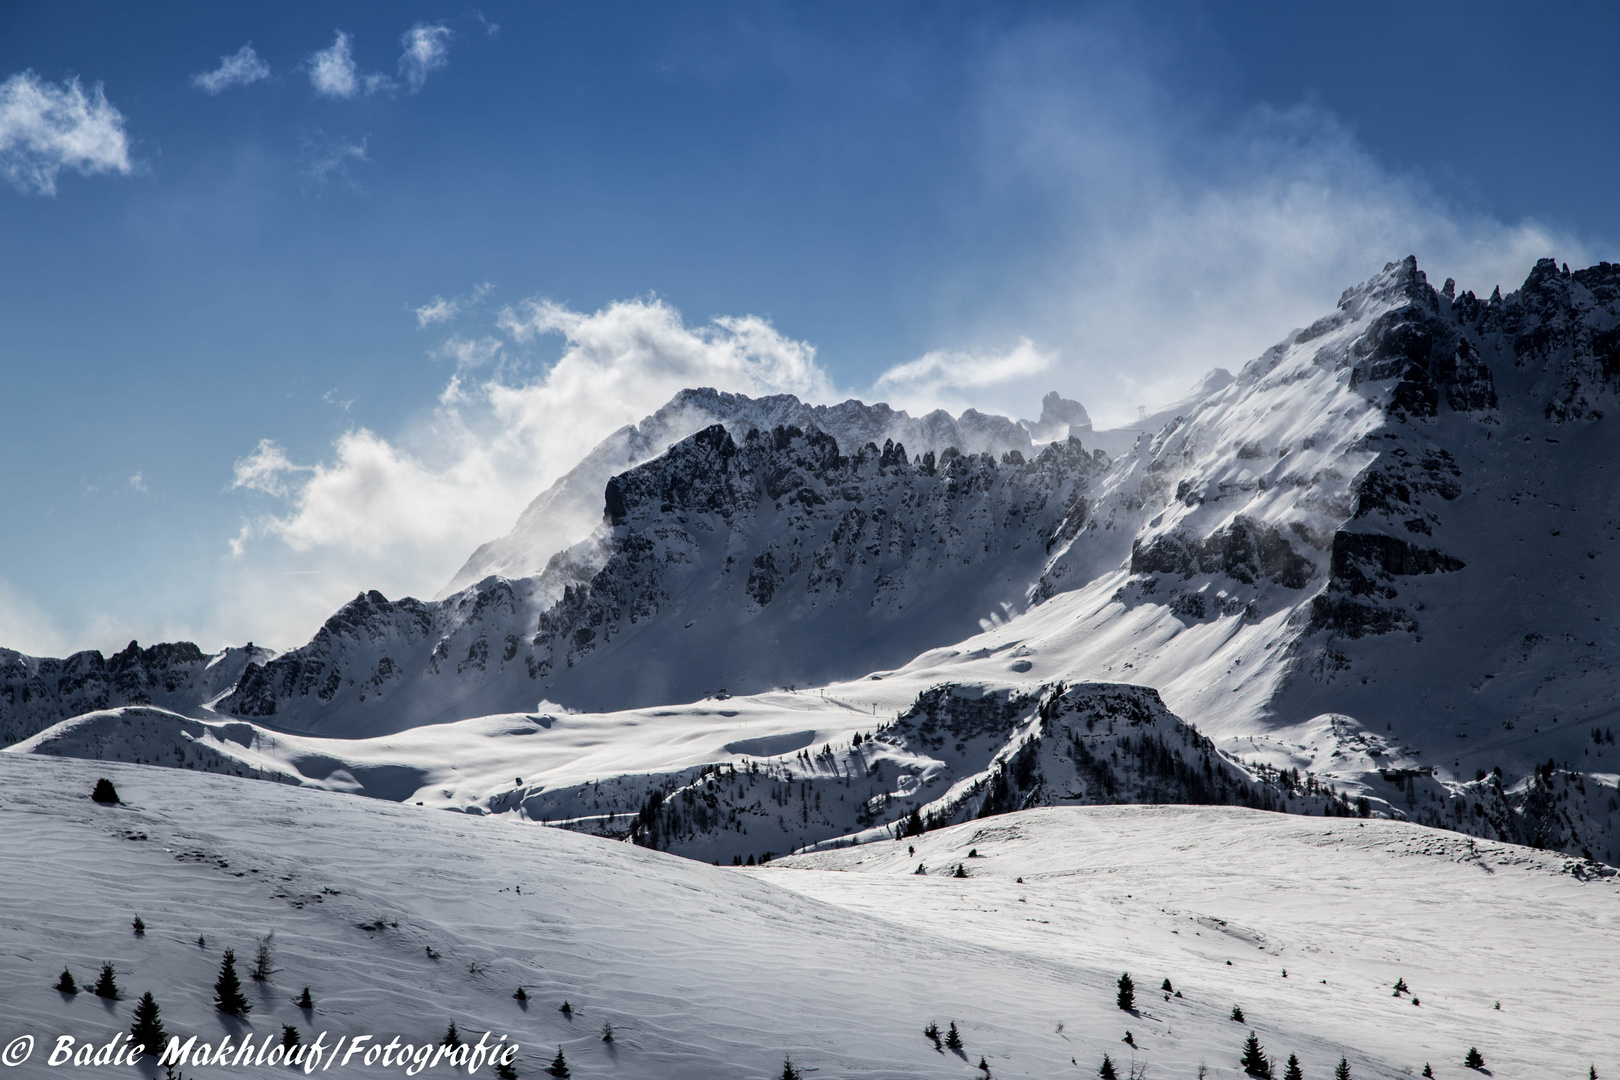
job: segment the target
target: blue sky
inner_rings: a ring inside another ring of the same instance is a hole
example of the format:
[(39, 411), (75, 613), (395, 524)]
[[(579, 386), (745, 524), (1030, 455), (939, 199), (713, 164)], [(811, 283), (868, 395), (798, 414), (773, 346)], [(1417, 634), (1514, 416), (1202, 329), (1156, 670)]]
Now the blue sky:
[(1542, 253), (1577, 263), (1617, 257), (1620, 76), (1610, 54), (1620, 23), (1613, 5), (1280, 4), (1042, 5), (166, 5), (9, 3), (0, 8), (0, 455), (0, 644), (41, 653), (171, 638), (294, 645), (360, 588), (428, 595), (591, 443), (691, 381), (766, 391), (1035, 414), (1041, 392), (1056, 387), (1107, 420), (1174, 397), (1211, 366), (1236, 366), (1333, 303), (1340, 290), (1406, 253), (1467, 288), (1511, 287)]

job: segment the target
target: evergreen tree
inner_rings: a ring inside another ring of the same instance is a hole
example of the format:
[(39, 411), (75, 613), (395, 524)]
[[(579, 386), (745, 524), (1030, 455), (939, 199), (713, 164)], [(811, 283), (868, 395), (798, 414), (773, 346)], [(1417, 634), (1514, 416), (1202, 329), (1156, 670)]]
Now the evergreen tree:
[(1429, 1063), (1425, 1063), (1423, 1071), (1421, 1075), (1428, 1078), (1432, 1078), (1433, 1076), (1432, 1068)]
[(284, 1050), (291, 1051), (301, 1045), (301, 1034), (295, 1026), (287, 1024), (282, 1024), (282, 1046)]
[(1118, 980), (1117, 1005), (1119, 1009), (1126, 1011), (1134, 1011), (1135, 1006), (1134, 993), (1134, 984), (1129, 973), (1123, 973)]
[(988, 1075), (990, 1070), (989, 1066), (984, 1056), (982, 1055), (977, 1067), (980, 1070), (984, 1072)]
[(1595, 1069), (1595, 1064), (1589, 1066), (1589, 1080), (1598, 1080), (1598, 1076)]
[(513, 1066), (506, 1062), (503, 1055), (496, 1065), (495, 1077), (499, 1080), (518, 1080), (518, 1075)]
[(1240, 1024), (1245, 1023), (1245, 1019), (1244, 1014), (1240, 1007), (1235, 1005), (1231, 1014), (1231, 1020)]
[(314, 1007), (310, 989), (307, 985), (295, 1003), (298, 1008), (308, 1010), (312, 1010)]
[(950, 1024), (946, 1035), (945, 1042), (946, 1047), (953, 1050), (961, 1050), (963, 1046), (962, 1040), (953, 1019)]
[(521, 1002), (526, 1002), (528, 997), (525, 988), (519, 985), (512, 997)]
[(1283, 1080), (1303, 1080), (1302, 1069), (1296, 1054), (1291, 1053), (1286, 1064), (1283, 1076)]
[(64, 968), (55, 989), (61, 992), (69, 994), (77, 994), (79, 991), (77, 984), (71, 973), (68, 969)]
[(91, 796), (93, 801), (102, 804), (117, 804), (121, 801), (115, 788), (111, 781), (105, 778), (100, 778), (94, 786)]
[(941, 1049), (941, 1036), (936, 1022), (930, 1021), (924, 1031), (925, 1037), (932, 1040), (937, 1050)]
[(920, 836), (926, 830), (918, 807), (914, 806), (911, 811), (902, 828), (901, 837), (909, 837)]
[(251, 1011), (251, 1007), (242, 992), (240, 982), (234, 964), (234, 950), (226, 949), (223, 955), (222, 964), (219, 975), (214, 986), (215, 994), (214, 1002), (218, 1011), (243, 1019)]
[(1173, 988), (1171, 982), (1168, 978), (1164, 978), (1161, 989), (1165, 994), (1173, 993)]
[(143, 920), (137, 914), (132, 923), (132, 929), (135, 936), (144, 936), (146, 928)]
[(1118, 1080), (1116, 1069), (1109, 1056), (1105, 1053), (1104, 1058), (1098, 1072), (1099, 1080)]
[(958, 878), (965, 878), (968, 876), (962, 863), (959, 863), (956, 868), (953, 874), (953, 877)]
[(1351, 1074), (1350, 1067), (1346, 1058), (1341, 1055), (1341, 1060), (1335, 1068), (1334, 1080), (1351, 1080)]
[(802, 1075), (792, 1063), (790, 1057), (785, 1057), (783, 1070), (780, 1076), (780, 1080), (802, 1080)]
[(452, 1020), (442, 1041), (441, 1045), (454, 1049), (462, 1045), (462, 1041), (459, 1035), (455, 1022)]
[(115, 981), (115, 970), (111, 962), (105, 962), (93, 990), (97, 996), (111, 1000), (118, 1000), (122, 997)]
[(251, 978), (259, 982), (267, 981), (278, 969), (273, 966), (273, 949), (274, 931), (257, 939), (255, 961), (250, 973)]
[(1470, 1047), (1464, 1059), (1464, 1063), (1466, 1067), (1477, 1069), (1483, 1068), (1485, 1064), (1484, 1058), (1475, 1047)]
[(565, 1015), (571, 1016), (573, 1011), (569, 1002), (566, 999), (559, 1008), (559, 1011)]
[(1255, 1032), (1251, 1032), (1245, 1044), (1240, 1064), (1247, 1075), (1265, 1080), (1272, 1080), (1272, 1067), (1264, 1052)]
[(606, 1022), (603, 1027), (601, 1036), (601, 1040), (605, 1043), (611, 1043), (615, 1040), (612, 1026), (610, 1022)]
[(157, 1056), (161, 1055), (168, 1039), (160, 1018), (160, 1009), (151, 992), (147, 991), (135, 1007), (130, 1035), (132, 1043), (143, 1047), (145, 1052)]
[(571, 1074), (560, 1045), (557, 1054), (547, 1071), (549, 1076), (561, 1078), (569, 1078)]
[(200, 934), (196, 942), (199, 948), (206, 948), (206, 937)]
[(1398, 996), (1404, 993), (1409, 992), (1409, 988), (1402, 978), (1398, 978), (1393, 987), (1393, 996)]

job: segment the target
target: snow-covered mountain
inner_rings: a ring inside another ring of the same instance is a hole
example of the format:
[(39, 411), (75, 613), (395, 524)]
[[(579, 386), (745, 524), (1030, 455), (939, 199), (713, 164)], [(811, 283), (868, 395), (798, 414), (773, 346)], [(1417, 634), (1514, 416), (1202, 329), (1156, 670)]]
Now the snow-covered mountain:
[(187, 712), (231, 689), (249, 663), (267, 661), (274, 653), (251, 644), (207, 656), (191, 642), (160, 644), (142, 650), (133, 640), (125, 649), (108, 657), (97, 651), (78, 652), (64, 659), (32, 657), (0, 647), (0, 745), (16, 742), (67, 717), (123, 705), (151, 704)]
[[(1620, 371), (1620, 267), (1604, 264), (1573, 273), (1545, 259), (1509, 297), (1435, 290), (1410, 258), (1345, 293), (1334, 312), (1288, 337), (1234, 376), (1213, 372), (1152, 431), (1087, 432), (1083, 409), (1050, 396), (1038, 422), (937, 414), (917, 420), (857, 401), (830, 408), (693, 391), (611, 439), (527, 511), (512, 535), (481, 550), (464, 574), (492, 566), (527, 567), (519, 577), (488, 576), (436, 602), (360, 595), (299, 650), (245, 664), (227, 693), (178, 691), (160, 704), (195, 717), (245, 717), (255, 728), (355, 739), (486, 715), (634, 714), (726, 715), (745, 695), (786, 717), (806, 709), (781, 693), (867, 676), (874, 718), (898, 721), (934, 685), (1032, 702), (1061, 683), (1130, 683), (1148, 687), (1249, 777), (1319, 776), (1386, 813), (1615, 860), (1620, 841), (1616, 799), (1615, 574), (1620, 505), (1605, 471), (1620, 448), (1611, 412)], [(618, 776), (613, 815), (657, 790), (687, 789), (725, 740), (699, 755), (616, 746), (556, 786)], [(987, 783), (997, 755), (1016, 751), (1010, 729), (974, 752), (951, 782)], [(14, 739), (51, 719), (43, 704), (18, 721), (16, 690), (0, 707)], [(445, 785), (463, 806), (518, 797), (494, 785)], [(590, 535), (561, 526), (599, 482)], [(785, 770), (808, 743), (751, 752)], [(817, 733), (824, 725), (797, 715), (776, 733)], [(558, 804), (535, 817), (590, 816)], [(1028, 440), (1062, 431), (1066, 437), (1037, 450)]]
[(711, 389), (687, 389), (640, 423), (615, 431), (524, 510), (510, 534), (480, 546), (436, 598), (441, 600), (492, 575), (513, 579), (541, 574), (552, 556), (586, 538), (602, 518), (602, 492), (611, 477), (652, 460), (686, 437), (718, 423), (740, 442), (750, 430), (792, 426), (831, 434), (844, 454), (855, 454), (868, 444), (901, 443), (918, 455), (931, 452), (937, 456), (952, 448), (966, 454), (1030, 453), (1033, 437), (1043, 443), (1089, 432), (1090, 422), (1082, 405), (1049, 393), (1038, 421), (1014, 421), (969, 409), (957, 418), (940, 409), (915, 419), (882, 403), (870, 406), (851, 399), (835, 406), (811, 406), (786, 393), (755, 399)]

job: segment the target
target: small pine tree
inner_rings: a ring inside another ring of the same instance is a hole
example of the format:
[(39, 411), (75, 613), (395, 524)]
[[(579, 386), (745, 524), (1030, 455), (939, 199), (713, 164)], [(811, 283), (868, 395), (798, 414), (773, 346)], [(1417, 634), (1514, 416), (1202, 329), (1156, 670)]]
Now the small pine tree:
[(612, 1043), (614, 1040), (614, 1034), (612, 1026), (610, 1022), (606, 1022), (603, 1027), (601, 1037), (601, 1041), (605, 1043)]
[(1429, 1063), (1425, 1063), (1423, 1071), (1421, 1074), (1424, 1077), (1429, 1078), (1433, 1077), (1432, 1067)]
[(950, 1024), (945, 1039), (945, 1044), (947, 1048), (954, 1050), (961, 1050), (963, 1046), (963, 1042), (953, 1019)]
[(69, 970), (64, 968), (55, 989), (61, 992), (69, 994), (77, 994), (79, 990), (77, 983)]
[(141, 1047), (145, 1052), (156, 1056), (161, 1055), (168, 1039), (160, 1018), (160, 1009), (151, 992), (147, 990), (135, 1007), (130, 1035), (132, 1043)]
[(1598, 1074), (1596, 1073), (1595, 1064), (1589, 1066), (1589, 1080), (1598, 1080)]
[(137, 915), (133, 920), (132, 925), (132, 929), (135, 936), (144, 936), (146, 930), (146, 926), (143, 920)]
[(234, 962), (234, 950), (226, 949), (223, 955), (220, 973), (214, 986), (215, 995), (214, 1004), (219, 1011), (242, 1019), (251, 1011), (251, 1007), (242, 992), (241, 986)]
[(1296, 1054), (1291, 1053), (1288, 1058), (1282, 1080), (1303, 1080), (1302, 1068)]
[(301, 1045), (301, 1034), (295, 1026), (287, 1024), (282, 1024), (282, 1045), (285, 1050), (293, 1050)]
[(547, 1071), (549, 1076), (561, 1078), (569, 1078), (571, 1074), (561, 1047), (559, 1046), (557, 1054)]
[(459, 1035), (455, 1022), (452, 1020), (442, 1041), (441, 1045), (454, 1049), (462, 1045), (462, 1041)]
[(925, 1037), (932, 1040), (937, 1050), (941, 1049), (942, 1044), (940, 1032), (935, 1022), (931, 1021), (924, 1030)]
[(1245, 1043), (1240, 1065), (1248, 1076), (1271, 1080), (1273, 1074), (1271, 1065), (1263, 1050), (1255, 1032), (1251, 1031), (1250, 1035)]
[(1476, 1047), (1470, 1047), (1464, 1059), (1464, 1065), (1469, 1068), (1480, 1069), (1484, 1067), (1485, 1063), (1484, 1059)]
[(1173, 993), (1173, 987), (1171, 982), (1168, 978), (1164, 978), (1161, 989), (1165, 994)]
[(1098, 1074), (1100, 1080), (1118, 1080), (1117, 1071), (1109, 1056), (1105, 1053), (1101, 1066), (1099, 1067)]
[(528, 998), (525, 988), (519, 985), (512, 997), (520, 1002), (526, 1002)]
[(571, 1016), (573, 1011), (569, 1002), (566, 999), (559, 1008), (559, 1011), (565, 1015)]
[(1402, 978), (1398, 978), (1393, 987), (1393, 996), (1397, 996), (1409, 992), (1409, 988)]
[(110, 805), (120, 803), (120, 798), (112, 782), (105, 778), (100, 778), (94, 786), (91, 796), (92, 800), (97, 803)]
[(968, 877), (963, 864), (959, 862), (952, 876), (955, 878), (964, 878)]
[(206, 937), (200, 934), (196, 942), (198, 947), (206, 949), (207, 946), (206, 941)]
[(499, 1080), (518, 1080), (518, 1075), (513, 1066), (506, 1061), (503, 1055), (495, 1066), (495, 1077)]
[(1245, 1023), (1245, 1018), (1241, 1007), (1235, 1005), (1232, 1010), (1231, 1015), (1231, 1020), (1240, 1024)]
[(988, 1075), (990, 1070), (990, 1068), (985, 1057), (981, 1054), (981, 1059), (977, 1067), (980, 1070), (984, 1072)]
[(780, 1075), (780, 1080), (802, 1080), (802, 1075), (798, 1069), (792, 1064), (790, 1057), (785, 1057), (783, 1070)]
[(1351, 1080), (1351, 1074), (1350, 1067), (1346, 1058), (1341, 1055), (1341, 1060), (1335, 1068), (1334, 1080)]
[(1125, 1011), (1134, 1011), (1135, 1007), (1134, 994), (1134, 983), (1129, 973), (1122, 973), (1118, 981), (1117, 1002), (1118, 1008)]
[(926, 830), (918, 807), (913, 807), (905, 823), (901, 833), (902, 837), (920, 836)]
[(307, 1010), (312, 1010), (314, 1007), (310, 988), (306, 986), (295, 1003), (296, 1007)]
[(109, 962), (105, 962), (93, 990), (97, 996), (111, 1000), (119, 1000), (121, 995), (116, 983), (114, 966)]
[(274, 931), (257, 939), (254, 965), (250, 971), (250, 976), (256, 981), (268, 981), (271, 976), (279, 970), (273, 966), (273, 955)]

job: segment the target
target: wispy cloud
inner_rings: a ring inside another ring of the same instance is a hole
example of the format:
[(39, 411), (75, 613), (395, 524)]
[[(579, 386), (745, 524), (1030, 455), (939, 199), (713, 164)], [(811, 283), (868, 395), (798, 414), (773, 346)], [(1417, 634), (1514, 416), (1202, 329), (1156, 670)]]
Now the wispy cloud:
[(311, 85), (318, 95), (336, 99), (351, 99), (363, 93), (370, 94), (395, 88), (393, 81), (381, 73), (360, 74), (353, 58), (350, 35), (339, 30), (332, 45), (311, 55), (307, 65)]
[[(1213, 366), (1235, 368), (1331, 307), (1341, 290), (1370, 276), (1389, 261), (1413, 253), (1436, 280), (1450, 276), (1483, 294), (1518, 284), (1538, 256), (1585, 259), (1580, 241), (1536, 220), (1506, 222), (1456, 204), (1428, 182), (1381, 164), (1331, 112), (1310, 104), (1218, 109), (1201, 92), (1177, 85), (1159, 37), (1142, 33), (1117, 14), (1033, 24), (1001, 40), (976, 75), (972, 114), (978, 129), (982, 186), (971, 212), (976, 219), (1037, 221), (1010, 258), (961, 259), (938, 297), (937, 336), (957, 346), (1027, 337), (1059, 358), (1051, 367), (975, 391), (980, 408), (1018, 409), (1052, 387), (1083, 401), (1101, 423), (1122, 422), (1141, 404), (1166, 404)], [(953, 381), (912, 386), (948, 405)], [(897, 387), (908, 369), (892, 371), (883, 385)]]
[(124, 117), (107, 99), (100, 83), (94, 84), (87, 94), (76, 77), (57, 85), (40, 79), (31, 71), (23, 71), (0, 83), (0, 175), (21, 192), (54, 196), (58, 175), (68, 169), (86, 176), (104, 173), (130, 174), (133, 170)]
[(493, 283), (484, 282), (475, 286), (470, 294), (448, 298), (436, 295), (427, 303), (414, 309), (419, 328), (423, 328), (440, 323), (451, 321), (469, 309), (481, 303), (493, 290)]
[(419, 92), (430, 73), (448, 65), (448, 46), (453, 36), (452, 31), (444, 25), (418, 23), (401, 36), (403, 51), (398, 63), (399, 75), (405, 79), (412, 93)]
[(490, 21), (481, 10), (474, 9), (471, 13), (471, 17), (477, 21), (484, 29), (487, 36), (492, 38), (498, 36), (500, 29), (499, 24)]
[(876, 380), (872, 394), (895, 405), (925, 411), (942, 405), (959, 411), (963, 407), (984, 404), (986, 391), (1009, 384), (1023, 383), (1052, 371), (1058, 358), (1054, 353), (1040, 350), (1025, 337), (1009, 350), (999, 353), (934, 350), (917, 359), (891, 367)]
[(249, 42), (235, 53), (221, 57), (219, 68), (194, 76), (193, 85), (211, 95), (217, 95), (228, 88), (247, 85), (270, 78), (271, 72), (269, 65), (258, 56)]
[(129, 477), (126, 483), (131, 490), (141, 493), (146, 493), (148, 489), (143, 477), (143, 472), (138, 471)]
[(348, 169), (351, 165), (367, 161), (367, 139), (363, 138), (357, 143), (340, 138), (329, 138), (317, 131), (313, 136), (307, 136), (302, 140), (301, 161), (301, 174), (308, 187), (318, 188), (337, 181), (357, 193), (363, 190)]

